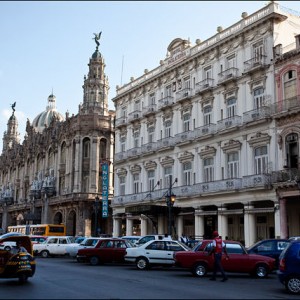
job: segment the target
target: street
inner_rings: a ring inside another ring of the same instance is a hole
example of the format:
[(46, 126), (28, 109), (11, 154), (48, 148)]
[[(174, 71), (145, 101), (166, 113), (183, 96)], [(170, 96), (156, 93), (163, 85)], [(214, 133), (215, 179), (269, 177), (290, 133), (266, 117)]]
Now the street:
[(134, 265), (106, 265), (92, 266), (88, 264), (78, 263), (74, 260), (66, 257), (45, 259), (38, 257), (36, 274), (25, 285), (20, 285), (16, 279), (0, 279), (1, 299), (242, 299), (299, 299), (299, 295), (297, 296), (288, 294), (277, 278), (277, 274), (272, 274), (266, 279), (259, 279), (253, 278), (246, 274), (230, 274), (227, 282), (220, 282), (220, 278), (214, 282), (210, 281), (208, 276), (204, 278), (195, 278), (187, 271), (175, 268), (155, 268), (145, 271), (138, 271)]

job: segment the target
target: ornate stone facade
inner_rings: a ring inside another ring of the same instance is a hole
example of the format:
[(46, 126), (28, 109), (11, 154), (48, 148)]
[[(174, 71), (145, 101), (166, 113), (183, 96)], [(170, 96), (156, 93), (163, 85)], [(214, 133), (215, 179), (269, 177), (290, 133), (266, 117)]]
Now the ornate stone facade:
[[(3, 151), (0, 157), (0, 186), (1, 190), (0, 203), (0, 224), (5, 231), (9, 225), (49, 223), (54, 224), (62, 223), (66, 225), (68, 235), (76, 235), (80, 233), (89, 236), (101, 233), (112, 234), (112, 220), (110, 210), (107, 218), (102, 216), (102, 209), (103, 175), (101, 166), (106, 162), (109, 166), (108, 201), (110, 202), (113, 195), (113, 163), (114, 141), (114, 123), (115, 115), (114, 111), (108, 110), (108, 97), (109, 83), (104, 71), (105, 65), (104, 60), (98, 49), (99, 43), (97, 39), (98, 44), (88, 64), (89, 70), (88, 75), (84, 77), (83, 92), (83, 104), (79, 106), (79, 111), (77, 115), (70, 116), (67, 112), (64, 120), (55, 110), (55, 96), (50, 94), (46, 111), (38, 115), (32, 124), (27, 120), (26, 135), (22, 144), (19, 143), (18, 130), (18, 124), (13, 112), (3, 139)], [(100, 206), (96, 205), (95, 199), (98, 195), (100, 202)]]

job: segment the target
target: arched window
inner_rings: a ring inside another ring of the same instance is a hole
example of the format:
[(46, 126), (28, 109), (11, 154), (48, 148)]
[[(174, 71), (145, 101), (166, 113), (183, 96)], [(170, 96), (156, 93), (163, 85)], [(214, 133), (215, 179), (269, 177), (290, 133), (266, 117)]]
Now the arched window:
[(286, 155), (287, 167), (290, 168), (298, 168), (298, 159), (299, 155), (298, 142), (298, 134), (294, 133), (292, 133), (288, 135), (287, 134), (285, 143), (286, 149)]
[(61, 147), (61, 163), (64, 164), (66, 163), (66, 143), (64, 142)]
[(107, 143), (105, 139), (101, 139), (100, 142), (100, 159), (107, 159), (106, 151)]
[(83, 158), (89, 158), (90, 156), (90, 141), (87, 137), (85, 140), (84, 138), (83, 145)]

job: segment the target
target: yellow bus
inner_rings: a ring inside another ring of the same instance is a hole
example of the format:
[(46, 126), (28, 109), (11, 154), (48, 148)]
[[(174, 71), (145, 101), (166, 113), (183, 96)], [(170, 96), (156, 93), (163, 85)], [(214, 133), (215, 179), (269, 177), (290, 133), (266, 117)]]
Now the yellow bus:
[(52, 236), (65, 236), (66, 234), (66, 229), (65, 225), (61, 224), (37, 224), (33, 225), (22, 225), (8, 226), (8, 232), (16, 232), (28, 235)]

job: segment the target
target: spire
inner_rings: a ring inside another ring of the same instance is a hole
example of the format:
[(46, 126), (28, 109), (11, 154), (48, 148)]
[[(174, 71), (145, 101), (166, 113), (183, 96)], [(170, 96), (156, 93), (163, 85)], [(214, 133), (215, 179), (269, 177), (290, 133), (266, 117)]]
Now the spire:
[(16, 102), (15, 101), (12, 105), (11, 103), (11, 107), (13, 111), (11, 116), (8, 121), (7, 126), (7, 131), (4, 132), (3, 139), (3, 152), (11, 148), (12, 148), (13, 144), (15, 143), (19, 143), (20, 141), (20, 135), (18, 132), (18, 122), (16, 116), (14, 115), (15, 111)]
[(109, 86), (108, 79), (104, 71), (105, 67), (105, 63), (103, 58), (99, 50), (100, 43), (99, 42), (102, 32), (98, 34), (93, 33), (95, 35), (94, 39), (96, 44), (96, 49), (89, 61), (89, 71), (87, 76), (84, 76), (84, 80), (83, 91), (84, 89), (83, 103), (80, 107), (79, 114), (86, 114), (91, 112), (106, 116), (108, 115), (108, 94)]

